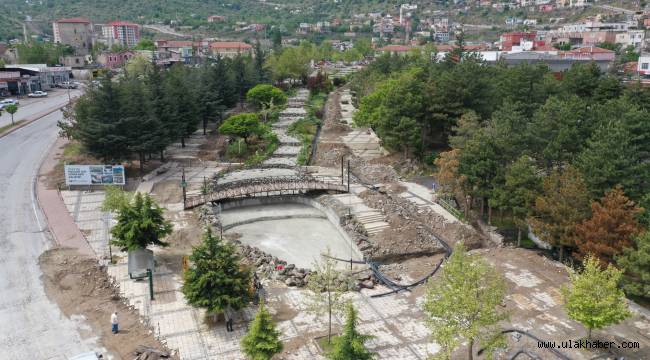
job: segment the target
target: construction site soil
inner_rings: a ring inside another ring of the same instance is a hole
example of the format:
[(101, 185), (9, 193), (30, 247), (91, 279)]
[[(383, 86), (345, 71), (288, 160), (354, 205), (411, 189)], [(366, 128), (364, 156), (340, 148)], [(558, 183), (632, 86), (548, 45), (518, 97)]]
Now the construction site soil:
[[(39, 263), (44, 274), (42, 278), (46, 293), (50, 299), (54, 300), (67, 317), (81, 316), (91, 327), (85, 336), (98, 336), (100, 342), (116, 360), (125, 359), (131, 360), (138, 356), (134, 353), (139, 347), (144, 346), (164, 351), (165, 347), (154, 336), (151, 330), (146, 327), (141, 321), (138, 312), (123, 302), (119, 295), (119, 291), (109, 278), (104, 267), (99, 265), (95, 259), (80, 255), (75, 249), (63, 248), (55, 248), (45, 252), (40, 256)], [(120, 331), (116, 334), (112, 334), (110, 322), (111, 315), (115, 310), (118, 314)]]

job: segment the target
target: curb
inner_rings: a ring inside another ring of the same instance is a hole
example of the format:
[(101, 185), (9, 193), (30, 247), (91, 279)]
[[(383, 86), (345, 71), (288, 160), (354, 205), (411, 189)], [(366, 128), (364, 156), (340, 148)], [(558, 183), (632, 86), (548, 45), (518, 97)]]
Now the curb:
[(64, 104), (66, 105), (59, 106), (54, 108), (38, 114), (33, 118), (24, 122), (17, 126), (13, 127), (6, 131), (2, 133), (0, 133), (0, 138), (2, 138), (28, 125), (32, 123), (61, 109), (68, 105), (69, 104)]

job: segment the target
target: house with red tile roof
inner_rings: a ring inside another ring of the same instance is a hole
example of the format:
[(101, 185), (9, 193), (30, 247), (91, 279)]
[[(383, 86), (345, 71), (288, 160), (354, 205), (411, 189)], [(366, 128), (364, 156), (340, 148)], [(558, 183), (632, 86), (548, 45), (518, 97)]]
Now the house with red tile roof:
[(229, 57), (231, 58), (241, 54), (241, 55), (252, 54), (253, 47), (249, 44), (243, 42), (235, 41), (230, 42), (222, 41), (215, 42), (211, 42), (209, 45), (210, 51), (213, 56)]

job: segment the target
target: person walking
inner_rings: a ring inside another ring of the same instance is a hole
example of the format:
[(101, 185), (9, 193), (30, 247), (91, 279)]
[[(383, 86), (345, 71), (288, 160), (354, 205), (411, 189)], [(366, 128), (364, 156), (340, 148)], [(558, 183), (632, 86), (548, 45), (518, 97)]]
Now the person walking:
[(226, 328), (227, 332), (229, 332), (233, 331), (233, 320), (232, 316), (233, 316), (230, 306), (227, 306), (224, 312), (224, 316), (226, 321)]
[(118, 321), (117, 312), (114, 312), (111, 316), (112, 333), (115, 334), (119, 333), (118, 332)]

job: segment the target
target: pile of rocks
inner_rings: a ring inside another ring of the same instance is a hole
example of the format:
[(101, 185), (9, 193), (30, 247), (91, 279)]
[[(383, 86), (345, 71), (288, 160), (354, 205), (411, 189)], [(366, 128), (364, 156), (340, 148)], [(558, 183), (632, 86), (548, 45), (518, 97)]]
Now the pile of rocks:
[(240, 244), (239, 249), (240, 253), (247, 263), (255, 268), (255, 273), (261, 278), (271, 278), (284, 283), (288, 286), (293, 287), (303, 287), (307, 285), (308, 278), (310, 270), (302, 268), (298, 268), (293, 264), (287, 264), (287, 262), (270, 255), (255, 247)]
[(451, 246), (460, 241), (462, 241), (468, 249), (479, 248), (484, 241), (480, 233), (470, 226), (459, 222), (451, 223), (445, 220), (443, 216), (428, 207), (418, 207), (413, 203), (389, 191), (365, 191), (359, 195), (369, 206), (380, 209), (384, 214), (388, 214), (388, 219), (392, 229), (411, 228), (418, 234), (415, 238), (415, 245), (422, 245), (424, 253), (435, 253), (445, 251), (437, 242), (431, 242), (431, 236), (435, 235), (445, 241)]

